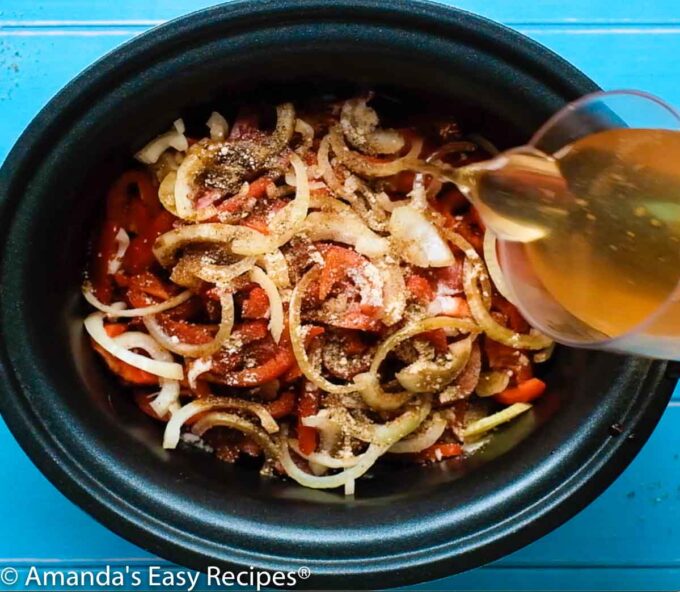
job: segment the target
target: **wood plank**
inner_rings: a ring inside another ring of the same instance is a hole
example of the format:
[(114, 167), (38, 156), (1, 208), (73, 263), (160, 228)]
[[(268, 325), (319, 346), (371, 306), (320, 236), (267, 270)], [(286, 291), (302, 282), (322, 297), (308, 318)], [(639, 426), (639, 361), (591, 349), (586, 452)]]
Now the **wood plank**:
[[(659, 23), (680, 22), (680, 11), (676, 0), (630, 0), (626, 2), (593, 2), (589, 0), (543, 0), (539, 2), (526, 2), (521, 5), (505, 0), (443, 0), (443, 4), (453, 5), (508, 24), (533, 23)], [(94, 2), (87, 0), (47, 0), (27, 2), (23, 0), (5, 0), (0, 9), (0, 21), (8, 22), (101, 21), (158, 21), (170, 19), (217, 3), (207, 0), (169, 0), (150, 2), (140, 2), (136, 0), (120, 0), (114, 3)]]

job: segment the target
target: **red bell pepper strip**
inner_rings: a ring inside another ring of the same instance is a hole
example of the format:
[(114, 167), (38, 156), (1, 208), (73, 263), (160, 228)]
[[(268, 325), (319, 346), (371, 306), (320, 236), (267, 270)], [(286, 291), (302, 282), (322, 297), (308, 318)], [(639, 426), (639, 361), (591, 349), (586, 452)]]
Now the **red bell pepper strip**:
[[(106, 207), (106, 217), (97, 241), (95, 257), (91, 277), (94, 293), (102, 302), (109, 303), (112, 297), (113, 287), (108, 271), (109, 262), (113, 259), (117, 251), (117, 242), (116, 237), (121, 229), (128, 230), (132, 229), (137, 230), (148, 225), (148, 219), (160, 212), (161, 208), (155, 189), (148, 173), (137, 170), (130, 170), (122, 174), (108, 191)], [(130, 190), (131, 186), (136, 187), (136, 196), (132, 196)]]
[(495, 400), (502, 404), (509, 405), (516, 403), (527, 403), (532, 401), (541, 396), (544, 392), (546, 388), (546, 383), (537, 378), (532, 378), (520, 383), (515, 387), (509, 388), (494, 396)]
[(247, 298), (243, 301), (242, 308), (242, 315), (244, 318), (255, 319), (261, 319), (266, 318), (269, 308), (269, 299), (265, 291), (261, 287), (257, 286), (250, 291)]
[(508, 318), (508, 327), (514, 331), (521, 333), (529, 332), (530, 326), (515, 306), (501, 296), (497, 296), (493, 299), (492, 308), (496, 309)]
[(527, 359), (523, 357), (521, 351), (517, 350), (494, 341), (488, 338), (484, 338), (484, 351), (488, 360), (489, 367), (494, 370), (509, 370), (513, 372), (513, 377), (518, 384), (532, 378), (533, 374), (531, 364)]
[(422, 333), (419, 337), (423, 338), (430, 342), (434, 347), (437, 353), (443, 354), (447, 353), (448, 349), (448, 343), (446, 334), (443, 329), (435, 329), (430, 331)]
[(307, 455), (312, 453), (316, 450), (318, 442), (318, 434), (316, 428), (304, 426), (301, 419), (314, 415), (318, 412), (318, 399), (319, 395), (317, 390), (309, 390), (304, 387), (298, 399), (298, 422), (297, 427), (298, 445), (302, 454)]
[(354, 251), (340, 246), (332, 245), (324, 249), (324, 266), (322, 269), (319, 280), (319, 296), (322, 301), (328, 296), (334, 285), (344, 278), (351, 269), (361, 268), (366, 262), (365, 258)]
[(133, 238), (127, 250), (123, 260), (123, 267), (128, 273), (135, 274), (148, 270), (156, 260), (153, 251), (153, 246), (156, 239), (162, 234), (171, 230), (176, 219), (170, 212), (163, 210), (149, 223), (139, 229), (138, 235)]
[(418, 453), (418, 459), (424, 462), (434, 462), (455, 456), (459, 456), (463, 453), (463, 449), (459, 444), (453, 443), (443, 443), (441, 444), (435, 444), (425, 449)]
[(406, 288), (416, 299), (426, 303), (432, 301), (434, 298), (434, 291), (430, 281), (425, 277), (415, 273), (410, 275), (406, 281)]
[(290, 390), (283, 393), (276, 399), (267, 404), (267, 409), (274, 419), (279, 419), (291, 414), (295, 411), (296, 403), (296, 398), (293, 391)]

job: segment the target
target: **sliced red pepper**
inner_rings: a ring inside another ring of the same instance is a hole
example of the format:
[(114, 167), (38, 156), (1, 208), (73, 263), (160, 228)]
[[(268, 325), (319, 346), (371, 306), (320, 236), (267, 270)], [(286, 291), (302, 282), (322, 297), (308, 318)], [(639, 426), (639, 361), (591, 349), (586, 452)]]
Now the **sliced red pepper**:
[(250, 343), (256, 341), (266, 338), (269, 333), (267, 321), (257, 320), (252, 321), (246, 321), (235, 327), (233, 334), (239, 337), (244, 344)]
[(368, 346), (366, 344), (363, 340), (360, 332), (348, 330), (342, 333), (341, 339), (343, 350), (349, 355), (353, 356), (361, 354), (365, 352)]
[(436, 462), (448, 458), (459, 456), (463, 453), (463, 449), (459, 444), (453, 443), (443, 443), (439, 444), (435, 444), (432, 446), (423, 450), (417, 455), (419, 460), (425, 462)]
[(326, 322), (332, 326), (346, 329), (367, 331), (372, 332), (380, 332), (384, 327), (383, 323), (378, 319), (371, 315), (367, 315), (361, 311), (358, 304), (355, 304), (344, 313)]
[(269, 310), (269, 299), (263, 288), (256, 286), (250, 292), (247, 298), (243, 301), (242, 308), (242, 315), (244, 318), (255, 319), (265, 319)]
[(267, 177), (262, 176), (264, 177), (260, 177), (249, 184), (248, 196), (260, 199), (267, 196), (267, 190), (269, 186), (273, 184), (272, 180)]
[(112, 338), (118, 336), (127, 331), (127, 326), (122, 323), (112, 323), (104, 325), (105, 330), (108, 336)]
[(260, 233), (265, 235), (269, 235), (270, 233), (266, 217), (263, 215), (251, 215), (241, 221), (241, 225), (255, 230)]
[(129, 281), (129, 289), (135, 291), (144, 293), (161, 300), (166, 300), (172, 297), (172, 294), (164, 282), (151, 272), (146, 272), (132, 276)]
[[(161, 207), (154, 187), (149, 174), (143, 171), (135, 170), (129, 170), (122, 174), (108, 191), (106, 206), (106, 216), (97, 243), (91, 277), (95, 294), (102, 302), (109, 303), (112, 297), (113, 287), (108, 271), (109, 263), (115, 255), (118, 247), (116, 238), (118, 233), (121, 229), (129, 230), (133, 227), (138, 229), (147, 225), (147, 217), (160, 212)], [(131, 196), (130, 190), (132, 186), (136, 187), (136, 196)], [(142, 215), (145, 209), (149, 216)]]
[(442, 329), (436, 329), (420, 334), (419, 337), (423, 338), (430, 342), (434, 347), (437, 353), (444, 354), (448, 352), (448, 342), (446, 332)]
[(456, 263), (446, 267), (432, 269), (431, 273), (437, 285), (445, 288), (452, 292), (463, 291), (463, 264), (456, 259)]
[(296, 397), (293, 391), (289, 390), (284, 392), (275, 400), (267, 404), (267, 409), (274, 419), (279, 419), (293, 413), (296, 407)]
[(406, 194), (412, 191), (415, 179), (415, 173), (412, 171), (401, 171), (389, 179), (389, 184), (390, 188), (397, 193)]
[(359, 268), (366, 263), (366, 259), (354, 251), (346, 248), (334, 245), (331, 245), (324, 249), (324, 266), (322, 269), (319, 280), (319, 296), (322, 301), (328, 296), (334, 286), (341, 280), (346, 277), (349, 270)]
[(417, 299), (426, 303), (432, 301), (434, 298), (434, 290), (429, 280), (425, 277), (419, 274), (413, 273), (408, 278), (406, 281), (406, 289)]
[(303, 425), (302, 419), (314, 415), (318, 412), (319, 398), (318, 390), (310, 390), (304, 386), (298, 400), (298, 420), (297, 429), (298, 443), (301, 453), (305, 455), (311, 454), (316, 450), (318, 442), (318, 434), (315, 428)]
[(493, 300), (493, 307), (502, 313), (508, 320), (508, 327), (514, 331), (521, 333), (525, 333), (529, 331), (530, 327), (529, 323), (524, 318), (516, 307), (502, 296), (496, 296)]
[(519, 383), (523, 382), (531, 378), (533, 375), (531, 363), (523, 357), (521, 351), (504, 345), (494, 341), (486, 337), (484, 340), (484, 351), (486, 354), (490, 368), (494, 370), (508, 370), (512, 371), (514, 380)]
[(527, 403), (532, 401), (541, 396), (544, 392), (546, 388), (546, 383), (537, 378), (531, 378), (520, 383), (515, 387), (509, 388), (494, 396), (495, 400), (502, 404), (509, 405), (517, 403)]
[(170, 318), (162, 314), (160, 323), (165, 332), (172, 337), (176, 337), (181, 343), (192, 344), (202, 344), (210, 342), (213, 339), (216, 332), (216, 327), (212, 325), (194, 324), (180, 319), (178, 320)]
[(153, 251), (153, 246), (156, 239), (162, 234), (171, 230), (176, 219), (170, 212), (163, 210), (155, 218), (140, 229), (138, 235), (132, 239), (123, 259), (123, 267), (128, 273), (135, 274), (148, 270), (156, 261)]

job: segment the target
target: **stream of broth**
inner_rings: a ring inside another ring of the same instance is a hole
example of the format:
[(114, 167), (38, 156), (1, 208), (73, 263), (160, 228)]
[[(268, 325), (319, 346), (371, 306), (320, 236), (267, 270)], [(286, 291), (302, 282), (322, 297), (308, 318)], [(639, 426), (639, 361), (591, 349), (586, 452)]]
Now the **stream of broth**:
[[(504, 239), (523, 242), (533, 273), (558, 303), (588, 326), (610, 337), (619, 336), (634, 327), (662, 304), (675, 289), (680, 268), (680, 132), (650, 129), (612, 129), (590, 135), (576, 141), (550, 156), (531, 148), (522, 148), (504, 153), (489, 161), (460, 169), (458, 183), (479, 209), (486, 222)], [(668, 318), (669, 334), (680, 335), (680, 312)]]

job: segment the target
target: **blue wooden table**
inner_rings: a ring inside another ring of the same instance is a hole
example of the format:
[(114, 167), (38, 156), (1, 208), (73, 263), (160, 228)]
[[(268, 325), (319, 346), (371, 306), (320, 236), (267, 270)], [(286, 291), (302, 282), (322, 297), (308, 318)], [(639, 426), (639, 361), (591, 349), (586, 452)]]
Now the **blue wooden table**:
[[(526, 590), (628, 590), (680, 589), (680, 389), (676, 389), (674, 398), (652, 438), (632, 465), (599, 499), (567, 524), (535, 543), (495, 563), (467, 573), (419, 586), (413, 589)], [(84, 67), (124, 41), (161, 22), (213, 3), (202, 0), (115, 0), (0, 0), (0, 161), (4, 158), (23, 128), (52, 95)], [(461, 0), (455, 5), (503, 22), (555, 50), (606, 88), (640, 88), (659, 95), (680, 107), (680, 2), (676, 0), (535, 0), (523, 3), (506, 0)], [(67, 568), (109, 565), (155, 565), (163, 562), (106, 530), (63, 497), (32, 465), (0, 422), (0, 468), (3, 486), (0, 492), (0, 567), (11, 566), (25, 571), (31, 565)]]

